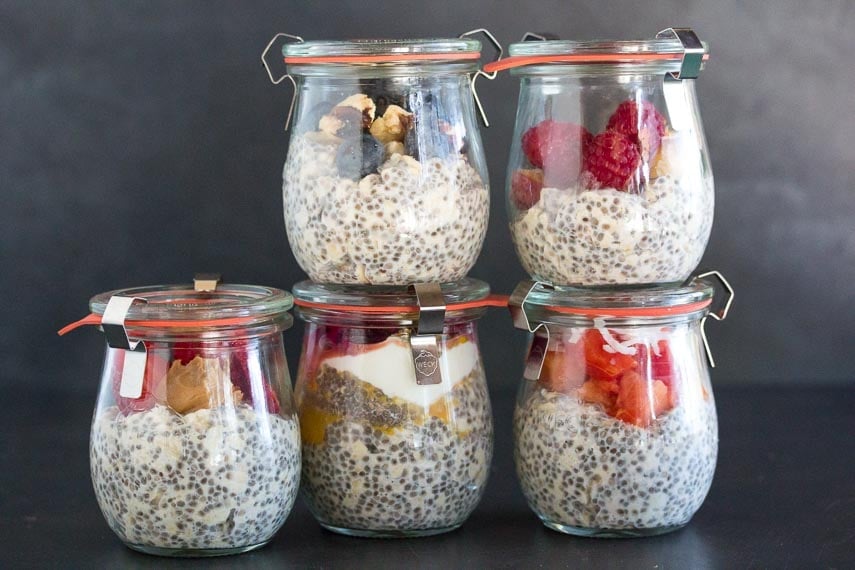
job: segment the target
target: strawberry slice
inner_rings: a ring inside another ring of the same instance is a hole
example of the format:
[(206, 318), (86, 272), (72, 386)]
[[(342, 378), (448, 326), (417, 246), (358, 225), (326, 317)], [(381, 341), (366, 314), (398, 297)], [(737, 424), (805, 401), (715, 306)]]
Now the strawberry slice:
[(581, 400), (586, 403), (601, 405), (608, 415), (613, 415), (615, 405), (619, 386), (616, 382), (606, 382), (590, 379), (581, 386), (578, 395)]
[(600, 332), (595, 329), (591, 329), (585, 332), (584, 343), (587, 376), (602, 380), (616, 380), (624, 373), (637, 367), (636, 357), (631, 355), (607, 352), (605, 349), (606, 343)]
[(671, 409), (672, 405), (669, 391), (665, 383), (659, 380), (652, 381), (652, 385), (639, 374), (633, 371), (629, 371), (621, 378), (619, 391), (616, 402), (615, 418), (640, 427), (647, 427), (660, 415)]
[(581, 386), (585, 378), (585, 363), (583, 355), (583, 348), (580, 342), (575, 344), (559, 341), (551, 344), (545, 355), (539, 379), (539, 383), (549, 390), (560, 393), (569, 394)]
[(638, 370), (644, 374), (648, 374), (651, 379), (659, 380), (666, 384), (670, 389), (673, 386), (677, 373), (674, 365), (672, 352), (670, 351), (669, 344), (664, 340), (659, 340), (657, 346), (659, 354), (652, 348), (644, 344), (636, 345), (638, 350), (637, 355)]
[(161, 356), (158, 351), (147, 345), (146, 363), (143, 380), (142, 392), (139, 398), (127, 398), (120, 396), (120, 392), (125, 354), (125, 350), (116, 350), (114, 356), (110, 373), (112, 393), (117, 406), (123, 415), (127, 415), (133, 412), (147, 411), (152, 408), (158, 403), (166, 402), (165, 380), (169, 367), (169, 361)]

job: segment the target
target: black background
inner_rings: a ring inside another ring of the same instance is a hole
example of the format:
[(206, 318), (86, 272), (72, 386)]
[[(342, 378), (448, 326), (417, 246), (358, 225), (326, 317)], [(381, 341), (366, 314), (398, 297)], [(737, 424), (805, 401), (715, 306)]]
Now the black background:
[[(716, 221), (703, 265), (724, 271), (738, 291), (731, 318), (707, 327), (719, 367), (713, 371), (714, 384), (721, 388), (721, 461), (710, 497), (688, 530), (669, 537), (619, 545), (569, 540), (542, 529), (525, 505), (514, 479), (510, 453), (512, 393), (521, 373), (524, 335), (513, 329), (506, 311), (494, 309), (482, 320), (481, 340), (497, 418), (496, 458), (486, 498), (466, 527), (442, 540), (373, 547), (321, 533), (300, 504), (271, 548), (235, 563), (305, 563), (333, 558), (384, 565), (390, 553), (417, 566), (474, 564), (502, 556), (505, 565), (557, 565), (579, 560), (602, 566), (675, 562), (677, 567), (845, 566), (851, 541), (853, 492), (851, 475), (852, 390), (814, 392), (819, 384), (855, 385), (853, 302), (855, 298), (855, 65), (855, 4), (846, 0), (718, 1), (488, 2), (484, 0), (411, 2), (61, 2), (0, 0), (0, 405), (0, 543), (13, 562), (41, 560), (43, 565), (136, 565), (142, 562), (122, 548), (101, 520), (87, 479), (86, 450), (89, 411), (94, 403), (104, 345), (101, 335), (86, 328), (60, 339), (54, 331), (85, 314), (90, 295), (119, 287), (187, 281), (197, 271), (219, 271), (230, 281), (289, 287), (304, 277), (288, 249), (281, 207), (281, 171), (289, 141), (283, 127), (291, 89), (271, 86), (258, 58), (264, 45), (279, 30), (308, 38), (449, 36), (485, 25), (506, 45), (528, 31), (551, 31), (572, 39), (650, 37), (667, 26), (690, 25), (711, 45), (712, 58), (697, 85), (716, 179)], [(504, 174), (517, 98), (516, 80), (503, 73), (495, 82), (479, 81), (481, 96), (494, 126), (483, 131), (492, 182), (492, 215), (487, 241), (472, 275), (492, 283), (494, 291), (508, 293), (524, 275), (511, 246), (504, 206)], [(301, 331), (299, 324), (285, 336), (292, 370), (296, 369)], [(62, 563), (65, 552), (78, 552), (78, 558)]]
[[(716, 219), (703, 266), (721, 269), (738, 291), (731, 319), (707, 327), (719, 365), (713, 380), (720, 384), (821, 382), (848, 383), (855, 377), (853, 302), (855, 298), (855, 129), (854, 100), (855, 4), (842, 0), (765, 2), (715, 1), (491, 2), (434, 0), (427, 2), (26, 2), (0, 4), (0, 154), (3, 317), (0, 321), (0, 369), (7, 383), (49, 382), (62, 389), (96, 391), (103, 341), (91, 328), (60, 339), (54, 333), (62, 325), (85, 314), (90, 295), (119, 287), (187, 281), (197, 271), (217, 271), (229, 281), (288, 287), (305, 277), (289, 252), (281, 209), (281, 171), (289, 141), (283, 127), (291, 91), (289, 85), (271, 86), (258, 57), (273, 33), (284, 31), (312, 38), (448, 36), (485, 25), (506, 45), (528, 30), (551, 31), (571, 39), (650, 37), (665, 26), (690, 25), (711, 45), (711, 62), (697, 83), (716, 180)], [(512, 250), (504, 204), (504, 174), (517, 98), (517, 81), (505, 72), (495, 82), (479, 81), (480, 92), (493, 125), (483, 132), (490, 170), (493, 202), (487, 242), (472, 275), (507, 293), (525, 276)], [(520, 374), (524, 335), (513, 329), (506, 311), (493, 310), (482, 323), (482, 342), (490, 381), (497, 386), (514, 386)], [(296, 366), (301, 327), (285, 336), (292, 369)]]

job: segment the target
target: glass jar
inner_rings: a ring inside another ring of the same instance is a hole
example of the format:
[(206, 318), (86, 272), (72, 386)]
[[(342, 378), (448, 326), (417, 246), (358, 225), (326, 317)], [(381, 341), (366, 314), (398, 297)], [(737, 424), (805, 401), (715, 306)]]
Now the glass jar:
[[(92, 426), (90, 449), (91, 473), (96, 498), (109, 526), (129, 548), (147, 553), (171, 556), (209, 556), (238, 553), (264, 546), (283, 524), (294, 503), (299, 485), (300, 461), (299, 433), (281, 333), (294, 322), (287, 312), (293, 302), (290, 294), (275, 288), (241, 285), (219, 285), (214, 291), (196, 291), (192, 285), (169, 285), (126, 289), (97, 295), (90, 300), (91, 315), (77, 324), (100, 324), (107, 335), (108, 344)], [(116, 318), (116, 305), (127, 304), (127, 311)]]
[(717, 419), (704, 348), (703, 323), (708, 313), (714, 288), (700, 279), (684, 287), (609, 294), (561, 290), (536, 285), (522, 304), (527, 318), (523, 327), (534, 328), (514, 415), (514, 455), (518, 478), (529, 505), (547, 527), (567, 534), (604, 537), (649, 536), (673, 531), (687, 524), (708, 493), (715, 469), (718, 443)]
[(477, 71), (481, 42), (469, 39), (315, 41), (284, 44), (283, 52), (295, 89), (296, 105), (283, 182), (285, 224), (290, 245), (298, 264), (315, 282), (354, 284), (408, 284), (418, 282), (450, 282), (464, 278), (476, 261), (485, 237), (489, 210), (488, 176), (473, 103), (472, 78)]
[[(312, 513), (323, 527), (342, 534), (367, 537), (407, 537), (433, 535), (453, 530), (462, 524), (480, 501), (489, 472), (493, 441), (492, 416), (484, 370), (480, 354), (475, 320), (483, 314), (489, 288), (484, 282), (468, 279), (442, 286), (440, 300), (446, 312), (425, 317), (415, 295), (400, 287), (358, 288), (302, 282), (293, 287), (299, 316), (307, 321), (296, 387), (296, 399), (301, 428), (303, 451), (302, 492)], [(427, 335), (421, 329), (430, 319), (437, 327)]]
[(535, 279), (557, 285), (578, 287), (675, 284), (684, 281), (698, 265), (710, 235), (714, 205), (713, 180), (695, 92), (695, 79), (708, 50), (691, 31), (679, 30), (679, 38), (696, 40), (685, 44), (669, 33), (650, 41), (529, 41), (510, 45), (511, 57), (485, 67), (492, 70), (509, 69), (521, 79), (518, 109), (507, 174), (507, 205), (512, 236), (522, 266)]

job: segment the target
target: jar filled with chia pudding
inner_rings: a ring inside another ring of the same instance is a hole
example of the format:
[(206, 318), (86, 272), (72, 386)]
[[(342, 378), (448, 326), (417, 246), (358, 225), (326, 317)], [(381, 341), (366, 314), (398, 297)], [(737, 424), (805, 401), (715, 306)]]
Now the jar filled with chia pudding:
[(677, 284), (689, 277), (700, 261), (710, 235), (714, 205), (713, 179), (695, 91), (695, 80), (708, 54), (707, 46), (689, 29), (670, 29), (647, 41), (525, 41), (509, 46), (510, 57), (484, 67), (490, 70), (510, 69), (522, 81), (507, 174), (507, 205), (512, 236), (521, 264), (534, 279), (562, 286), (589, 287)]
[(476, 119), (473, 79), (479, 74), (480, 41), (466, 38), (446, 39), (318, 41), (284, 43), (282, 50), (287, 74), (274, 82), (289, 78), (296, 88), (288, 121), (292, 128), (283, 177), (284, 218), (289, 242), (297, 262), (313, 281), (321, 283), (404, 285), (419, 282), (450, 282), (464, 278), (475, 263), (485, 237), (489, 210), (489, 188), (483, 148)]
[(294, 287), (298, 315), (307, 322), (296, 386), (296, 399), (301, 428), (303, 451), (302, 493), (315, 517), (324, 528), (347, 535), (369, 537), (407, 537), (433, 535), (453, 530), (465, 521), (481, 498), (489, 472), (493, 442), (493, 425), (486, 381), (475, 325), (487, 305), (503, 305), (507, 302), (489, 297), (487, 284), (470, 278), (449, 284), (396, 287), (359, 288), (301, 282)]
[(211, 280), (188, 285), (165, 285), (126, 289), (100, 294), (90, 300), (91, 315), (65, 329), (88, 323), (102, 327), (108, 342), (98, 399), (91, 428), (90, 457), (91, 475), (97, 501), (110, 527), (129, 548), (147, 553), (170, 556), (212, 556), (245, 552), (265, 545), (283, 524), (297, 497), (301, 464), (298, 426), (281, 332), (292, 325), (290, 293), (262, 286), (219, 284)]
[(632, 537), (664, 534), (686, 525), (705, 499), (714, 475), (718, 444), (717, 419), (707, 364), (708, 352), (703, 329), (706, 317), (724, 318), (731, 300), (718, 312), (710, 313), (713, 291), (710, 281), (696, 279), (686, 286), (615, 293), (561, 290), (525, 281), (511, 299), (516, 327), (533, 331), (514, 415), (514, 455), (518, 478), (529, 505), (547, 527), (567, 534), (600, 537)]

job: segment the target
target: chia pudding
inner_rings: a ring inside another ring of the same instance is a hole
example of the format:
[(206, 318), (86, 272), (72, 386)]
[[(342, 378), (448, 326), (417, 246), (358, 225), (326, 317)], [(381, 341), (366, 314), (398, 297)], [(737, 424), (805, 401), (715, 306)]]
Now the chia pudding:
[(408, 342), (393, 336), (353, 355), (332, 355), (322, 360), (297, 394), (302, 431), (303, 457), (302, 489), (309, 506), (322, 525), (334, 531), (361, 536), (419, 536), (449, 531), (462, 524), (476, 506), (484, 491), (492, 454), (492, 419), (485, 379), (475, 343), (464, 335), (448, 342), (441, 357), (443, 382), (435, 385), (417, 386)]
[(652, 179), (640, 195), (610, 188), (543, 188), (538, 202), (510, 222), (511, 231), (518, 255), (526, 271), (537, 279), (563, 285), (618, 285), (678, 282), (685, 280), (698, 265), (707, 244), (713, 221), (713, 184), (711, 178), (676, 178), (666, 175)]
[(356, 181), (334, 174), (335, 146), (296, 135), (292, 141), (284, 173), (285, 221), (291, 247), (300, 266), (317, 282), (385, 284), (405, 284), (413, 282), (447, 282), (462, 279), (475, 263), (486, 233), (489, 207), (488, 191), (478, 174), (464, 157), (447, 160), (432, 157), (423, 163), (403, 154), (394, 154), (381, 164), (377, 171)]
[(105, 409), (94, 422), (90, 450), (92, 480), (100, 507), (111, 529), (131, 546), (142, 549), (211, 550), (255, 546), (267, 542), (280, 527), (293, 506), (299, 482), (300, 464), (299, 429), (295, 419), (253, 410), (248, 404), (199, 410), (182, 416), (163, 405), (125, 416), (115, 406)]
[(718, 440), (715, 407), (711, 396), (679, 404), (646, 427), (640, 427), (611, 416), (600, 406), (582, 402), (576, 396), (535, 387), (517, 407), (514, 414), (515, 455), (518, 477), (529, 505), (549, 527), (575, 534), (607, 536), (655, 534), (685, 525), (701, 505), (711, 485), (716, 462)]

